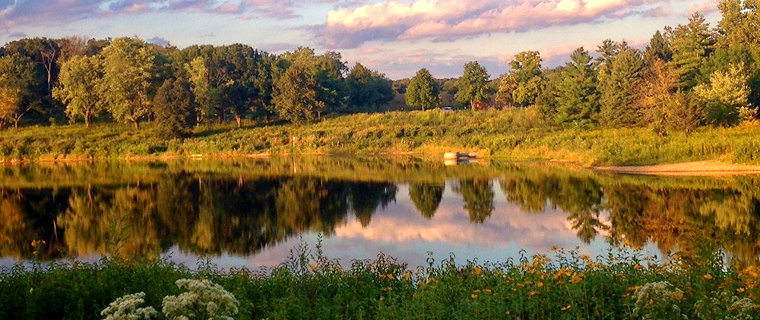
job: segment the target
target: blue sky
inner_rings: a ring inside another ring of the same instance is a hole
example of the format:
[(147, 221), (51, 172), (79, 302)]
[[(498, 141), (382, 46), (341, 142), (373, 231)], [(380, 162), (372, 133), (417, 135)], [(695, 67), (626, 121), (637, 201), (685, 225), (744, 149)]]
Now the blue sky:
[(395, 79), (412, 76), (419, 68), (426, 67), (437, 77), (453, 77), (461, 74), (463, 64), (474, 59), (486, 66), (493, 77), (507, 71), (507, 65), (517, 51), (538, 50), (544, 59), (544, 65), (553, 66), (564, 63), (572, 50), (581, 45), (592, 51), (604, 39), (625, 40), (635, 46), (644, 46), (656, 30), (686, 22), (692, 11), (702, 11), (712, 23), (719, 18), (714, 0), (471, 0), (376, 0), (370, 1), (348, 0), (104, 0), (0, 0), (0, 44), (23, 37), (59, 37), (76, 35), (96, 38), (134, 36), (160, 43), (165, 42), (181, 47), (193, 44), (222, 44), (242, 43), (274, 53), (292, 50), (300, 46), (309, 46), (320, 52), (331, 50), (341, 52), (350, 65), (360, 62)]

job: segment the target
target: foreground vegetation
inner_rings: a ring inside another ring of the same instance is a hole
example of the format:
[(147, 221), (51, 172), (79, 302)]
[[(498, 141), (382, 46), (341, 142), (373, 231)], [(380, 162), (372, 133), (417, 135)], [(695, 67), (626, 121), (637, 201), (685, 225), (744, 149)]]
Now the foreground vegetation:
[(695, 259), (686, 261), (673, 255), (664, 264), (632, 252), (611, 251), (607, 256), (592, 258), (574, 251), (555, 250), (550, 256), (538, 255), (500, 263), (469, 263), (457, 266), (452, 259), (438, 263), (429, 257), (427, 266), (412, 268), (382, 255), (373, 261), (355, 261), (347, 268), (324, 257), (318, 245), (314, 252), (303, 244), (294, 250), (291, 259), (270, 270), (251, 271), (244, 269), (221, 270), (207, 263), (200, 263), (195, 270), (163, 261), (140, 263), (107, 259), (94, 263), (36, 265), (2, 270), (0, 281), (0, 317), (7, 319), (98, 319), (102, 310), (118, 297), (144, 291), (145, 305), (160, 309), (162, 297), (179, 294), (180, 290), (173, 283), (182, 278), (206, 279), (222, 286), (237, 298), (240, 319), (453, 319), (705, 319), (752, 319), (760, 315), (755, 305), (760, 301), (760, 270), (753, 266), (737, 270), (722, 264), (724, 257), (705, 251)]
[(16, 130), (0, 131), (0, 161), (27, 160), (113, 159), (141, 157), (187, 157), (199, 155), (206, 157), (240, 156), (256, 154), (354, 154), (363, 155), (413, 153), (438, 157), (444, 152), (451, 150), (477, 152), (482, 156), (512, 159), (556, 159), (594, 165), (645, 164), (701, 160), (719, 160), (738, 163), (760, 163), (760, 143), (757, 138), (760, 133), (760, 126), (748, 125), (730, 128), (701, 128), (689, 134), (676, 132), (662, 137), (649, 129), (641, 128), (608, 129), (560, 128), (546, 127), (536, 108), (479, 111), (458, 111), (392, 112), (381, 114), (363, 114), (340, 116), (313, 123), (296, 126), (286, 124), (269, 126), (258, 123), (250, 123), (242, 128), (221, 125), (197, 128), (191, 138), (166, 140), (157, 135), (158, 125), (147, 125), (139, 131), (120, 125), (98, 124), (90, 128), (80, 125), (45, 127), (29, 127)]

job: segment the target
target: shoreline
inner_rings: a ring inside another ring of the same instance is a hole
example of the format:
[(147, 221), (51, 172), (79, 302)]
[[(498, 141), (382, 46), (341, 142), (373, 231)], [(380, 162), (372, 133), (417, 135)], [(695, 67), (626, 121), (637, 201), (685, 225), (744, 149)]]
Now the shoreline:
[(635, 166), (590, 166), (589, 169), (597, 171), (626, 174), (669, 176), (714, 176), (731, 175), (760, 174), (760, 165), (735, 164), (713, 160), (707, 160), (703, 161), (696, 161)]

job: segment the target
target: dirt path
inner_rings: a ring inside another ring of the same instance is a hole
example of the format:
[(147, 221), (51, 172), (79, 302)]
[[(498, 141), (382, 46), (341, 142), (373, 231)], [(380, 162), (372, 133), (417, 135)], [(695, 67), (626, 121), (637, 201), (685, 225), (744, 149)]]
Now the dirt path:
[(688, 176), (703, 176), (726, 175), (760, 174), (760, 165), (752, 165), (734, 164), (716, 161), (696, 161), (692, 162), (638, 166), (610, 166), (590, 167), (594, 170), (605, 171), (620, 173), (634, 174), (657, 175)]

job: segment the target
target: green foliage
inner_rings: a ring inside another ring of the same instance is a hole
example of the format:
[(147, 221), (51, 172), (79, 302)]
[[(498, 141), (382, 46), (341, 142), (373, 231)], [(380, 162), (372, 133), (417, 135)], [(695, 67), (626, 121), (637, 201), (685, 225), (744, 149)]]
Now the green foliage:
[(643, 77), (643, 73), (644, 63), (638, 51), (630, 48), (624, 48), (612, 58), (609, 64), (605, 64), (600, 71), (598, 77), (598, 88), (600, 96), (600, 124), (611, 127), (632, 126), (638, 124), (641, 120), (642, 116), (637, 105), (639, 99), (638, 94), (638, 88)]
[(700, 13), (696, 12), (691, 16), (687, 25), (681, 25), (671, 30), (667, 36), (670, 38), (673, 53), (672, 59), (669, 63), (672, 67), (675, 74), (678, 80), (677, 87), (682, 90), (687, 90), (692, 88), (698, 84), (699, 68), (706, 63), (709, 55), (713, 49), (715, 41), (704, 18)]
[(457, 82), (457, 92), (455, 96), (456, 100), (462, 103), (470, 103), (472, 110), (480, 109), (481, 104), (489, 99), (490, 93), (490, 88), (488, 84), (490, 76), (485, 68), (481, 66), (476, 60), (465, 64), (463, 74)]
[(317, 79), (302, 66), (298, 64), (289, 67), (276, 83), (273, 102), (281, 118), (296, 123), (314, 119), (316, 113), (325, 108), (325, 102), (319, 99), (319, 92), (321, 88)]
[(159, 129), (159, 133), (164, 137), (169, 138), (183, 137), (189, 134), (195, 120), (192, 96), (189, 86), (183, 79), (178, 79), (174, 80), (165, 80), (163, 84), (158, 90), (154, 99), (153, 106), (153, 111), (156, 123)]
[(556, 87), (557, 91), (556, 103), (557, 113), (557, 120), (561, 123), (570, 123), (583, 126), (588, 125), (597, 121), (599, 109), (597, 86), (591, 65), (591, 58), (588, 53), (582, 48), (577, 48), (571, 56), (572, 62), (568, 63), (561, 71), (559, 82)]
[(103, 104), (98, 103), (99, 98), (95, 90), (95, 86), (103, 77), (102, 65), (100, 60), (96, 57), (76, 56), (68, 61), (62, 66), (58, 84), (53, 92), (53, 96), (66, 105), (65, 113), (72, 122), (81, 117), (85, 120), (85, 125), (89, 127), (93, 117), (97, 117), (100, 113), (104, 111)]
[(709, 84), (702, 84), (694, 88), (694, 92), (706, 106), (707, 110), (707, 114), (709, 122), (715, 125), (728, 125), (737, 123), (739, 119), (739, 109), (748, 107), (748, 100), (750, 92), (748, 84), (748, 77), (745, 72), (744, 67), (742, 64), (730, 66), (727, 72), (717, 71), (711, 75)]
[(646, 47), (644, 55), (647, 61), (652, 62), (655, 58), (665, 62), (668, 62), (672, 59), (673, 53), (671, 46), (667, 39), (666, 39), (658, 29), (650, 40), (649, 45)]
[(14, 127), (18, 127), (19, 120), (30, 111), (40, 108), (40, 101), (36, 99), (35, 89), (39, 86), (39, 78), (35, 76), (35, 66), (32, 60), (24, 56), (14, 54), (0, 57), (0, 129), (6, 123), (14, 122)]
[(517, 87), (513, 92), (513, 100), (516, 105), (524, 107), (533, 104), (541, 93), (542, 85), (542, 80), (541, 61), (540, 54), (536, 51), (529, 51), (519, 53), (515, 56), (514, 60), (510, 62), (511, 74), (517, 83)]
[(427, 69), (424, 68), (419, 70), (409, 83), (408, 87), (406, 88), (405, 97), (406, 105), (414, 109), (420, 109), (424, 111), (427, 109), (436, 107), (440, 104), (439, 89), (432, 76)]
[(53, 265), (28, 269), (21, 267), (3, 270), (0, 287), (5, 294), (0, 297), (0, 315), (4, 318), (57, 319), (63, 316), (81, 319), (99, 319), (99, 312), (111, 301), (129, 292), (145, 289), (145, 294), (138, 297), (150, 308), (161, 305), (161, 297), (178, 293), (173, 283), (182, 277), (198, 283), (214, 281), (239, 300), (239, 313), (232, 316), (238, 319), (273, 319), (277, 318), (322, 319), (349, 318), (393, 319), (446, 318), (471, 319), (519, 318), (526, 319), (629, 318), (658, 319), (700, 318), (721, 319), (752, 319), (759, 315), (755, 308), (758, 276), (755, 267), (737, 268), (703, 262), (720, 256), (716, 253), (702, 253), (689, 263), (672, 255), (664, 263), (636, 252), (611, 252), (593, 259), (576, 251), (557, 250), (552, 257), (546, 255), (524, 256), (518, 261), (483, 263), (472, 261), (459, 265), (452, 259), (413, 268), (383, 255), (372, 261), (356, 261), (346, 268), (325, 257), (319, 247), (315, 252), (303, 245), (295, 248), (293, 256), (279, 266), (262, 272), (235, 269), (227, 271), (207, 267), (191, 273), (184, 267), (164, 262), (132, 263), (114, 260), (104, 260), (95, 264)]
[(125, 123), (131, 123), (137, 128), (141, 120), (149, 114), (151, 106), (150, 88), (153, 78), (155, 56), (144, 41), (134, 38), (118, 38), (102, 51), (104, 74), (102, 80), (95, 85), (100, 101), (116, 120)]
[(391, 85), (392, 81), (379, 72), (370, 70), (358, 63), (351, 69), (351, 71), (346, 78), (349, 95), (349, 111), (358, 112), (376, 112), (381, 110), (381, 107), (390, 102), (394, 96)]

